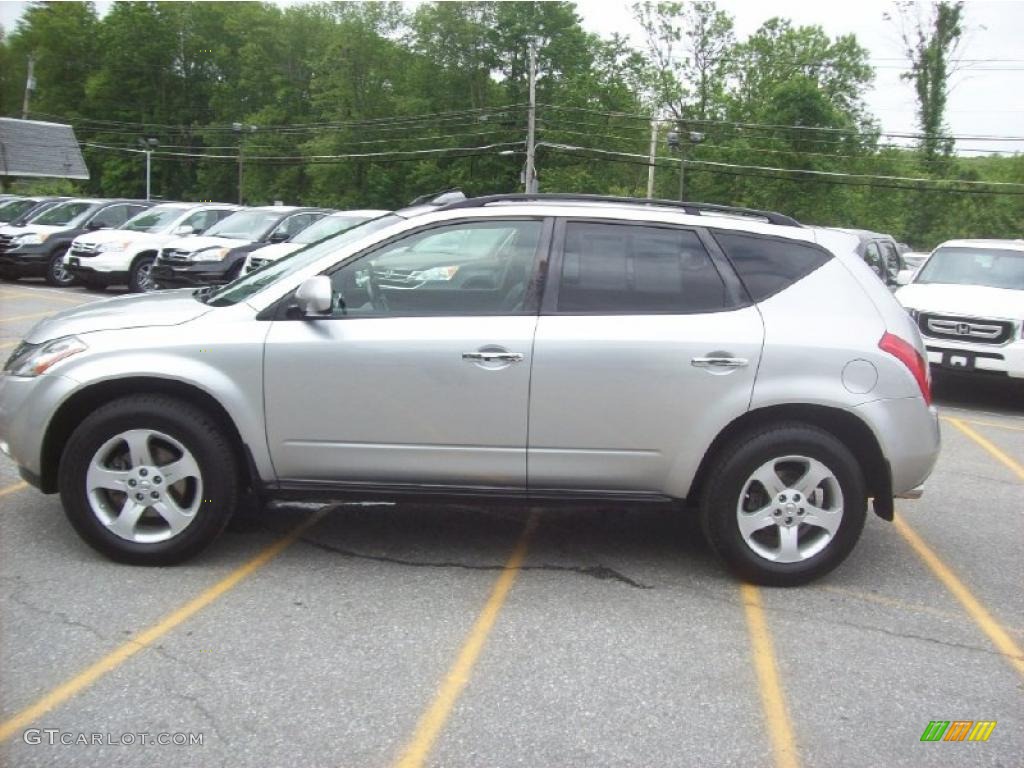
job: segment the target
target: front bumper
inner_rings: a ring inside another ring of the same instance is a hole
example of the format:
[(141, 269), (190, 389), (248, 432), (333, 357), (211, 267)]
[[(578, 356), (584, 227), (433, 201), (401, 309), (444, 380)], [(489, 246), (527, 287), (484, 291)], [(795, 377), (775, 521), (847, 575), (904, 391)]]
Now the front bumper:
[(954, 372), (1004, 375), (1015, 378), (1024, 378), (1024, 339), (1001, 345), (958, 342), (925, 337), (929, 363), (942, 370)]
[(221, 285), (229, 282), (228, 274), (237, 261), (226, 258), (221, 262), (170, 263), (159, 259), (154, 263), (150, 273), (151, 280), (160, 288), (201, 287), (211, 285)]
[(40, 245), (20, 246), (0, 253), (0, 271), (20, 276), (45, 276), (48, 266), (49, 252), (45, 243)]
[(79, 277), (88, 278), (109, 284), (125, 282), (128, 276), (133, 254), (128, 252), (120, 251), (103, 251), (90, 256), (75, 255), (69, 252), (64, 258), (64, 266), (66, 270)]
[(50, 420), (61, 404), (79, 386), (74, 380), (58, 375), (49, 373), (34, 377), (17, 377), (0, 374), (0, 442), (6, 446), (5, 452), (18, 465), (21, 475), (26, 478), (39, 478), (45, 474), (42, 465), (43, 440)]

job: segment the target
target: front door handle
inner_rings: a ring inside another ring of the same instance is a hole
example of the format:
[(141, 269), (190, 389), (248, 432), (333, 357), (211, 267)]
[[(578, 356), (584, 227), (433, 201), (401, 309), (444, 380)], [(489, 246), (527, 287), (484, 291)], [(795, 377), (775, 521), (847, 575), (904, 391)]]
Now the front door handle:
[(524, 354), (515, 352), (464, 352), (461, 359), (474, 362), (521, 362), (524, 358)]
[(691, 359), (691, 363), (694, 367), (705, 368), (738, 368), (748, 366), (748, 360), (744, 358), (721, 356), (709, 356), (707, 357), (696, 357)]

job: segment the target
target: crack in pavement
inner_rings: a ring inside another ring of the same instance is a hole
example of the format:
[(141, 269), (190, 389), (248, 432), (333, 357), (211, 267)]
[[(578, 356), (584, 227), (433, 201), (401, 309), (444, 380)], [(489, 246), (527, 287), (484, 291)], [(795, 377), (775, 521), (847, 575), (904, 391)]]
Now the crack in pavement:
[[(204, 718), (219, 740), (223, 742), (227, 747), (232, 748), (232, 742), (224, 736), (218, 724), (217, 718), (213, 714), (206, 706), (200, 703), (197, 696), (177, 691), (173, 691), (170, 695), (176, 698), (182, 699), (189, 702), (200, 714)], [(225, 766), (227, 759), (227, 755), (225, 755), (221, 764)]]
[[(362, 559), (408, 567), (492, 571), (500, 571), (505, 569), (505, 565), (491, 564), (476, 565), (451, 561), (441, 561), (437, 562), (409, 560), (381, 555), (373, 555), (343, 548), (302, 537), (298, 540), (312, 547), (355, 559)], [(637, 581), (609, 567), (601, 565), (587, 566), (577, 566), (544, 564), (519, 566), (521, 571), (558, 571), (575, 573), (602, 580), (615, 581), (637, 589), (649, 590), (655, 587)]]
[(67, 626), (85, 630), (103, 642), (110, 642), (111, 638), (105, 635), (99, 630), (94, 627), (71, 618), (65, 612), (53, 609), (49, 609), (38, 606), (27, 600), (19, 597), (15, 591), (10, 591), (7, 596), (15, 603), (38, 615), (54, 618), (63, 624)]

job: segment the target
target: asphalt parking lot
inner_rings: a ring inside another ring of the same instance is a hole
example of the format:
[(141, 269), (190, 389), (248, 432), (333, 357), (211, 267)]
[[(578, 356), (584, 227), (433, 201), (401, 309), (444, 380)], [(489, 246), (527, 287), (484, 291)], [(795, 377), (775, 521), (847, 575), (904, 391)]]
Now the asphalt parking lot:
[[(173, 569), (138, 568), (109, 563), (80, 541), (63, 517), (58, 499), (21, 484), (11, 461), (0, 461), (0, 761), (21, 766), (496, 766), (1019, 766), (1024, 752), (1024, 565), (1024, 388), (1004, 381), (939, 381), (935, 390), (943, 419), (943, 454), (922, 500), (898, 502), (895, 526), (871, 515), (858, 548), (838, 571), (808, 587), (780, 590), (742, 586), (718, 566), (689, 519), (663, 510), (410, 504), (279, 505), (242, 519), (199, 559)], [(82, 289), (55, 290), (29, 282), (0, 284), (0, 355), (5, 357), (33, 323), (48, 314), (105, 296)], [(932, 721), (997, 721), (987, 742), (921, 742)], [(142, 745), (160, 734), (201, 734), (202, 744)]]

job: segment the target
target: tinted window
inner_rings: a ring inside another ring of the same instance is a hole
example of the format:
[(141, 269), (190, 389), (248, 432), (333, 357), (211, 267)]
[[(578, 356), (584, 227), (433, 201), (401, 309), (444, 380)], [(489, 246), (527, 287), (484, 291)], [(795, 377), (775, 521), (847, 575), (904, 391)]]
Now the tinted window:
[(94, 207), (94, 203), (73, 201), (58, 204), (41, 215), (32, 219), (31, 223), (38, 225), (67, 225), (76, 224), (78, 219)]
[(433, 228), (405, 237), (342, 267), (332, 277), (336, 299), (335, 316), (445, 316), (514, 314), (525, 311), (530, 280), (542, 225), (539, 221), (507, 220), (458, 224)]
[(275, 234), (279, 232), (287, 235), (289, 239), (300, 232), (325, 215), (325, 213), (313, 212), (294, 215), (287, 218), (273, 230)]
[(811, 273), (832, 257), (825, 250), (812, 245), (786, 240), (733, 233), (717, 232), (713, 235), (726, 253), (753, 301), (759, 302), (773, 295)]
[(571, 222), (566, 225), (565, 243), (557, 306), (558, 311), (580, 313), (688, 313), (717, 311), (727, 307), (728, 301), (724, 283), (698, 236), (692, 231), (636, 225)]

